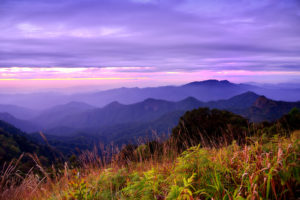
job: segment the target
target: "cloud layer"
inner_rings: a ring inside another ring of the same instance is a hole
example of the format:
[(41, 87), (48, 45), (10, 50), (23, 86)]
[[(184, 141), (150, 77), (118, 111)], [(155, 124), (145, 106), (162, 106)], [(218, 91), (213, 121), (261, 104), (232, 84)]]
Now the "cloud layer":
[(226, 0), (222, 1), (214, 0), (209, 1), (201, 0), (56, 0), (0, 0), (0, 67), (5, 68), (15, 67), (40, 68), (54, 67), (65, 68), (91, 68), (116, 67), (120, 73), (126, 71), (126, 67), (140, 68), (134, 73), (163, 73), (172, 72), (181, 73), (204, 72), (209, 71), (214, 74), (227, 72), (233, 76), (238, 76), (236, 72), (246, 71), (250, 77), (256, 72), (267, 73), (281, 73), (283, 81), (288, 81), (294, 72), (293, 79), (299, 79), (300, 65), (300, 3), (296, 0), (285, 0), (281, 1), (267, 0)]

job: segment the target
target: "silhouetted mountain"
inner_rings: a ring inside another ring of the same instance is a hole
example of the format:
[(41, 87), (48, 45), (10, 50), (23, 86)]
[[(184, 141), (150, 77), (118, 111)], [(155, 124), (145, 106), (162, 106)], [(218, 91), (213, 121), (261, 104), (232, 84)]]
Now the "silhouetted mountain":
[(278, 100), (293, 101), (300, 100), (300, 87), (284, 88), (281, 86), (271, 85), (274, 87), (268, 86), (258, 86), (247, 84), (238, 84), (232, 83), (226, 80), (221, 81), (215, 80), (207, 80), (205, 81), (194, 82), (179, 86), (164, 86), (160, 87), (134, 88), (125, 88), (125, 87), (98, 92), (80, 93), (71, 95), (67, 95), (56, 93), (45, 93), (23, 94), (8, 95), (0, 94), (0, 103), (5, 104), (11, 104), (31, 108), (40, 109), (40, 110), (67, 103), (73, 101), (83, 102), (98, 107), (102, 107), (114, 101), (120, 102), (122, 104), (130, 104), (137, 103), (149, 98), (160, 99), (170, 101), (179, 101), (189, 97), (193, 97), (201, 101), (215, 101), (223, 99), (227, 99), (240, 94), (250, 91), (260, 94), (272, 99)]
[(105, 140), (111, 142), (115, 144), (120, 145), (124, 144), (142, 142), (146, 141), (150, 141), (159, 137), (165, 136), (166, 138), (171, 133), (172, 129), (177, 123), (179, 118), (183, 115), (185, 111), (175, 111), (164, 114), (159, 118), (152, 121), (144, 122), (134, 122), (122, 124), (117, 124), (110, 126), (100, 127), (98, 134), (107, 139)]
[(192, 82), (184, 85), (181, 87), (196, 87), (203, 86), (207, 87), (205, 86), (212, 87), (237, 87), (237, 85), (230, 82), (226, 80), (224, 80), (220, 81), (211, 79), (212, 80), (198, 81)]
[(22, 130), (23, 131), (27, 132), (31, 132), (38, 131), (40, 128), (38, 126), (31, 122), (30, 121), (22, 120), (16, 118), (10, 114), (8, 113), (0, 113), (0, 120), (2, 120), (13, 125), (14, 126)]
[(26, 120), (30, 119), (36, 116), (38, 112), (39, 111), (37, 111), (30, 109), (18, 106), (6, 104), (2, 104), (1, 106), (0, 104), (0, 113), (8, 113), (19, 119)]
[[(147, 141), (151, 141), (158, 136), (160, 137), (165, 133), (165, 140), (171, 132), (173, 127), (177, 124), (179, 118), (183, 115), (185, 111), (176, 111), (174, 112), (168, 113), (153, 121), (145, 122), (135, 122), (120, 124), (116, 124), (109, 126), (104, 126), (97, 129), (93, 129), (89, 128), (75, 130), (71, 128), (62, 127), (58, 127), (48, 131), (52, 134), (50, 135), (46, 133), (45, 135), (49, 144), (65, 154), (63, 155), (71, 155), (74, 153), (78, 153), (82, 150), (93, 150), (94, 146), (99, 147), (99, 144), (110, 144), (112, 143), (121, 147), (123, 144), (136, 143)], [(35, 141), (45, 145), (44, 139), (37, 133), (36, 133), (31, 135), (31, 136)]]
[(244, 109), (252, 106), (257, 99), (257, 98), (261, 97), (259, 95), (253, 92), (247, 92), (233, 97), (226, 100), (212, 101), (207, 103), (206, 106), (213, 108), (222, 109), (229, 109), (233, 111), (235, 110), (236, 111), (240, 109)]
[(240, 113), (252, 121), (258, 122), (261, 121), (273, 121), (279, 118), (283, 115), (288, 113), (292, 108), (299, 108), (300, 110), (300, 101), (298, 102), (292, 102), (276, 101), (269, 99), (264, 96), (259, 96), (256, 100), (251, 107), (247, 109)]
[(208, 80), (206, 81), (194, 82), (190, 83), (180, 86), (166, 86), (160, 87), (138, 88), (122, 88), (110, 90), (105, 91), (92, 94), (88, 94), (83, 97), (79, 95), (73, 97), (81, 101), (88, 102), (88, 103), (99, 106), (107, 104), (107, 102), (117, 101), (124, 104), (130, 104), (139, 102), (149, 98), (160, 99), (170, 101), (179, 101), (188, 97), (193, 97), (198, 99), (202, 101), (206, 101), (224, 99), (240, 94), (247, 91), (252, 88), (255, 88), (255, 86), (239, 84), (230, 83), (229, 81)]
[[(138, 103), (127, 105), (121, 104), (115, 101), (102, 108), (89, 109), (88, 111), (76, 112), (74, 110), (70, 113), (64, 110), (63, 114), (55, 114), (58, 112), (53, 112), (53, 115), (43, 115), (43, 117), (45, 132), (49, 134), (62, 135), (71, 135), (79, 131), (94, 134), (100, 134), (102, 131), (108, 133), (109, 130), (115, 130), (112, 132), (124, 133), (128, 130), (137, 129), (142, 130), (138, 133), (145, 131), (145, 123), (151, 127), (149, 124), (163, 116), (176, 111), (182, 111), (182, 112), (202, 107), (216, 108), (230, 111), (243, 116), (253, 121), (273, 120), (277, 119), (294, 107), (298, 107), (298, 103), (271, 101), (265, 105), (259, 105), (263, 103), (258, 103), (262, 97), (252, 92), (247, 92), (225, 100), (213, 101), (205, 103), (200, 101), (193, 97), (189, 97), (183, 100), (176, 102), (161, 100), (150, 98)], [(116, 127), (123, 127), (117, 132), (115, 127)], [(162, 125), (163, 130), (170, 128)]]
[(205, 103), (200, 101), (193, 97), (189, 97), (185, 99), (178, 102), (177, 103), (177, 110), (187, 110), (199, 107), (204, 106), (207, 104)]
[[(251, 92), (247, 92), (225, 100), (215, 101), (204, 103), (192, 97), (187, 98), (181, 101), (175, 102), (162, 100), (158, 100), (150, 98), (138, 103), (127, 105), (122, 104), (115, 101), (102, 108), (97, 108), (78, 113), (67, 115), (56, 122), (54, 127), (44, 129), (50, 144), (67, 154), (72, 154), (76, 148), (83, 149), (87, 149), (94, 145), (101, 143), (108, 144), (113, 143), (120, 146), (123, 144), (134, 143), (138, 143), (140, 137), (142, 141), (151, 140), (156, 136), (168, 135), (173, 127), (178, 123), (180, 117), (187, 111), (204, 107), (215, 108), (219, 108), (223, 110), (227, 110), (256, 122), (266, 120), (274, 120), (279, 118), (284, 114), (288, 113), (293, 107), (299, 107), (299, 102), (283, 102), (270, 100), (264, 97)], [(37, 134), (32, 136), (41, 142), (42, 138)]]
[(39, 125), (43, 127), (55, 127), (59, 122), (63, 124), (63, 120), (69, 116), (72, 116), (88, 110), (90, 110), (96, 108), (92, 106), (85, 103), (79, 102), (72, 102), (65, 104), (56, 106), (43, 111), (35, 118), (32, 121)]
[(52, 114), (44, 114), (38, 117), (34, 122), (39, 124), (48, 129), (52, 129), (56, 127), (67, 127), (79, 129), (90, 128), (95, 128), (104, 126), (108, 126), (116, 124), (121, 124), (135, 122), (146, 122), (154, 120), (169, 112), (180, 110), (187, 110), (204, 105), (203, 103), (193, 98), (188, 98), (184, 100), (177, 102), (173, 102), (162, 100), (158, 100), (150, 98), (139, 103), (128, 105), (124, 105), (117, 102), (113, 102), (102, 108), (98, 108), (92, 109), (85, 111), (75, 113), (73, 109), (71, 113), (66, 111), (61, 114), (56, 114), (58, 113), (51, 110), (47, 112)]

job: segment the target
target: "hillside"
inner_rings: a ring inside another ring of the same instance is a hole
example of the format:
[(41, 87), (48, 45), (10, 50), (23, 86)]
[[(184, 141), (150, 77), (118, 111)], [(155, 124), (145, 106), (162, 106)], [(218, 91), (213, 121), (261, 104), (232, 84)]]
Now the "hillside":
[(0, 113), (8, 113), (17, 118), (23, 120), (27, 120), (32, 118), (36, 116), (38, 112), (38, 111), (30, 109), (27, 108), (14, 105), (2, 104), (0, 104)]
[(177, 126), (173, 128), (171, 137), (173, 141), (175, 141), (177, 147), (181, 149), (185, 149), (187, 147), (196, 146), (200, 144), (203, 147), (215, 147), (222, 146), (226, 144), (231, 144), (234, 139), (238, 144), (242, 144), (247, 136), (251, 135), (251, 129), (249, 129), (249, 121), (241, 116), (234, 114), (228, 111), (213, 109), (211, 110), (207, 108), (201, 108), (188, 111), (181, 117)]
[[(243, 130), (247, 125), (247, 119), (226, 111), (201, 108), (186, 113), (182, 116), (181, 120), (173, 130), (171, 137), (165, 141), (154, 141), (136, 145), (129, 145), (116, 152), (110, 145), (101, 157), (96, 151), (84, 152), (77, 157), (72, 156), (65, 166), (62, 174), (57, 174), (55, 168), (48, 173), (52, 176), (44, 175), (43, 182), (35, 178), (34, 173), (30, 172), (20, 183), (9, 187), (3, 187), (0, 199), (41, 199), (87, 200), (108, 199), (154, 199), (170, 200), (183, 199), (269, 199), (273, 200), (296, 199), (300, 195), (299, 186), (300, 182), (299, 171), (299, 134), (300, 110), (294, 109), (275, 123), (255, 125), (249, 135), (239, 134), (239, 130)], [(114, 152), (111, 159), (105, 161), (105, 156), (108, 156), (110, 151)], [(206, 148), (207, 140), (212, 142)], [(237, 135), (243, 140), (235, 140)], [(232, 139), (224, 142), (223, 138)], [(274, 129), (276, 133), (268, 132)], [(189, 143), (191, 137), (194, 143)], [(9, 181), (9, 178), (1, 180)]]
[[(46, 112), (43, 114), (33, 122), (41, 125), (47, 134), (51, 134), (60, 135), (59, 130), (59, 126), (64, 129), (69, 128), (67, 132), (70, 133), (71, 129), (75, 132), (79, 130), (89, 129), (93, 132), (100, 132), (106, 127), (123, 124), (123, 129), (126, 133), (126, 124), (138, 123), (151, 125), (152, 122), (169, 113), (180, 111), (185, 111), (201, 107), (207, 107), (228, 110), (246, 117), (252, 121), (256, 121), (257, 122), (265, 120), (272, 121), (277, 119), (294, 107), (300, 108), (300, 102), (286, 102), (270, 100), (276, 104), (270, 108), (270, 106), (257, 107), (257, 102), (262, 97), (252, 92), (247, 92), (225, 100), (202, 102), (193, 97), (189, 97), (183, 100), (175, 102), (155, 99), (147, 99), (138, 103), (126, 105), (115, 101), (102, 108), (89, 108), (85, 110), (83, 109), (79, 111), (74, 108), (69, 113), (67, 109), (60, 112), (56, 112), (56, 108), (47, 111), (54, 114), (50, 115)], [(172, 127), (167, 127), (168, 123), (164, 128), (165, 130)], [(59, 106), (64, 108), (65, 105)]]
[(251, 107), (260, 96), (260, 95), (257, 94), (253, 92), (247, 91), (249, 92), (246, 92), (228, 99), (215, 101), (211, 101), (206, 103), (205, 106), (212, 108), (221, 109), (225, 109), (233, 111), (239, 111), (239, 110)]
[[(172, 127), (176, 125), (181, 115), (184, 114), (184, 111), (177, 111), (170, 113), (168, 113), (153, 121), (145, 122), (136, 122), (120, 124), (116, 124), (108, 126), (104, 126), (96, 130), (87, 128), (78, 130), (70, 128), (64, 127), (59, 127), (49, 130), (50, 134), (45, 134), (49, 144), (65, 154), (63, 155), (72, 155), (73, 153), (77, 154), (80, 152), (87, 150), (93, 150), (94, 146), (100, 144), (108, 145), (112, 143), (116, 146), (121, 147), (125, 144), (135, 144), (142, 141), (147, 141), (155, 139), (159, 137), (167, 138), (172, 131)], [(30, 135), (33, 140), (41, 144), (45, 144), (44, 139), (37, 133)], [(60, 133), (64, 133), (63, 135)]]
[[(72, 102), (50, 108), (41, 112), (39, 116), (35, 118), (30, 122), (19, 120), (7, 114), (0, 115), (0, 119), (6, 121), (27, 132), (32, 132), (42, 130), (48, 139), (50, 144), (68, 155), (74, 153), (78, 154), (77, 147), (81, 150), (90, 150), (94, 144), (102, 143), (106, 145), (112, 142), (119, 146), (130, 143), (137, 143), (142, 138), (152, 139), (157, 136), (168, 136), (171, 132), (172, 128), (176, 125), (180, 118), (186, 111), (203, 107), (222, 109), (227, 110), (245, 117), (251, 121), (255, 122), (268, 121), (273, 121), (286, 114), (294, 107), (300, 108), (299, 102), (289, 102), (275, 101), (251, 92), (247, 92), (225, 100), (202, 102), (193, 97), (189, 97), (183, 100), (175, 102), (163, 100), (151, 99), (147, 99), (141, 102), (127, 105), (119, 103), (115, 101), (102, 108), (96, 108), (87, 104), (79, 102)], [(38, 134), (32, 134), (31, 137), (37, 142), (44, 144), (43, 138)], [(200, 83), (193, 83), (197, 85)]]
[(249, 108), (242, 112), (240, 113), (253, 121), (258, 122), (266, 120), (267, 121), (273, 121), (279, 118), (277, 117), (287, 113), (293, 108), (300, 108), (300, 102), (290, 102), (276, 101), (269, 99), (264, 96), (259, 96), (261, 97), (257, 98), (253, 105)]
[(32, 132), (37, 131), (41, 128), (32, 122), (24, 120), (18, 119), (10, 114), (8, 113), (0, 113), (0, 120), (7, 122), (22, 130), (23, 131), (28, 132)]
[[(24, 153), (36, 154), (43, 158), (42, 161), (44, 166), (50, 166), (59, 156), (58, 152), (44, 145), (41, 145), (32, 141), (28, 135), (15, 127), (5, 122), (0, 120), (0, 165), (1, 169), (6, 162), (6, 166), (12, 159), (16, 159)], [(21, 161), (20, 167), (24, 170), (29, 170), (33, 164), (33, 160), (26, 157)]]
[[(171, 102), (163, 100), (151, 99), (147, 99), (141, 102), (134, 104), (127, 105), (121, 104), (117, 102), (113, 102), (102, 108), (97, 108), (77, 111), (73, 108), (72, 112), (65, 111), (60, 114), (56, 112), (51, 109), (49, 110), (53, 115), (44, 114), (38, 117), (34, 122), (44, 126), (46, 129), (62, 126), (75, 128), (79, 129), (90, 128), (97, 128), (117, 124), (121, 124), (135, 122), (144, 122), (156, 120), (156, 119), (169, 112), (180, 110), (188, 110), (203, 105), (203, 103), (193, 98), (188, 98), (178, 102)], [(42, 123), (43, 120), (46, 123)]]
[(45, 129), (45, 128), (52, 127), (56, 127), (58, 122), (63, 123), (64, 123), (65, 118), (67, 118), (74, 115), (83, 113), (84, 112), (90, 110), (95, 109), (95, 107), (85, 103), (79, 102), (69, 102), (69, 103), (52, 107), (48, 109), (42, 111), (34, 118), (30, 120), (37, 124), (38, 124)]

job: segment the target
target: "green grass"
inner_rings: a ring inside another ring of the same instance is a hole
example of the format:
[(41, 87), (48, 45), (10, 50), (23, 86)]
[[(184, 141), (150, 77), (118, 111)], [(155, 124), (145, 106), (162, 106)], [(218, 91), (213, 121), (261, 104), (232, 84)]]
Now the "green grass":
[[(145, 146), (136, 149), (136, 155), (142, 156), (146, 159), (135, 159), (135, 161), (122, 162), (118, 159), (106, 166), (87, 165), (83, 168), (70, 169), (65, 164), (65, 169), (60, 177), (49, 178), (36, 177), (32, 173), (25, 177), (21, 185), (15, 186), (2, 192), (0, 199), (73, 200), (111, 199), (120, 200), (126, 199), (133, 200), (150, 200), (154, 199), (179, 200), (206, 199), (226, 199), (231, 200), (254, 199), (296, 199), (299, 194), (300, 172), (299, 158), (300, 131), (292, 133), (289, 138), (276, 136), (270, 137), (263, 136), (249, 138), (246, 145), (240, 146), (235, 143), (221, 148), (203, 148), (196, 146), (190, 148), (182, 153), (176, 158), (170, 157), (170, 152), (164, 149), (154, 153), (156, 155), (161, 154), (161, 156), (149, 156), (148, 151)], [(144, 157), (144, 151), (148, 152)]]
[(237, 199), (295, 199), (300, 180), (299, 155), (299, 140), (300, 132), (296, 132), (289, 138), (277, 137), (256, 139), (252, 137), (247, 146), (239, 146), (234, 143), (229, 146), (218, 149), (201, 148), (198, 146), (193, 147), (184, 152), (173, 162), (160, 162), (146, 161), (134, 163), (126, 167), (107, 168), (79, 178), (78, 176), (73, 177), (64, 191), (55, 195), (48, 199), (64, 199), (69, 200), (76, 199), (80, 200), (99, 199), (123, 199), (138, 200), (165, 199), (169, 200), (182, 199), (226, 199), (230, 200)]

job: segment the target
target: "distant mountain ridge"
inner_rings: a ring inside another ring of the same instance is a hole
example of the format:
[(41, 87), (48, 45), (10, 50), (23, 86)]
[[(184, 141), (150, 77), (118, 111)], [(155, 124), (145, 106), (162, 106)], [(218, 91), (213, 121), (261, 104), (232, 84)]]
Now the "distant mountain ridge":
[[(40, 112), (38, 116), (30, 120), (20, 120), (8, 114), (0, 113), (0, 119), (6, 121), (27, 132), (32, 132), (41, 130), (49, 134), (62, 135), (71, 135), (80, 132), (91, 132), (93, 133), (106, 132), (105, 127), (109, 130), (115, 129), (110, 127), (116, 125), (126, 127), (126, 124), (132, 126), (135, 124), (141, 127), (139, 124), (149, 124), (146, 126), (151, 127), (151, 123), (165, 115), (176, 112), (184, 113), (185, 111), (195, 109), (201, 107), (207, 107), (227, 110), (243, 116), (253, 121), (257, 122), (265, 120), (272, 121), (280, 117), (294, 107), (300, 108), (300, 102), (291, 102), (275, 101), (249, 91), (224, 100), (204, 102), (199, 100), (194, 97), (188, 97), (179, 101), (171, 101), (149, 98), (137, 103), (131, 104), (124, 104), (114, 101), (103, 107), (99, 108), (93, 106), (82, 102), (70, 102), (66, 104), (56, 106)], [(208, 85), (222, 84), (226, 85), (232, 83), (225, 81), (216, 82), (211, 80), (206, 82), (196, 82), (191, 85), (186, 87), (194, 87), (194, 85), (203, 84)], [(171, 117), (174, 121), (167, 124), (173, 124), (177, 122), (176, 119)], [(159, 130), (167, 130), (166, 127), (160, 126)]]
[[(52, 115), (40, 115), (38, 120), (32, 122), (44, 127), (45, 131), (54, 130), (57, 135), (58, 131), (57, 127), (62, 127), (63, 129), (71, 131), (71, 129), (80, 130), (95, 130), (91, 132), (96, 132), (115, 125), (138, 123), (148, 124), (149, 122), (157, 120), (162, 116), (177, 111), (183, 112), (201, 107), (206, 107), (227, 110), (243, 116), (252, 121), (256, 122), (265, 120), (272, 121), (277, 119), (294, 107), (300, 108), (300, 102), (290, 102), (274, 101), (267, 98), (251, 92), (247, 92), (225, 100), (204, 102), (200, 101), (193, 97), (189, 97), (183, 100), (175, 102), (150, 98), (138, 103), (126, 105), (115, 101), (101, 108), (97, 108), (91, 109), (88, 107), (80, 112), (75, 112), (74, 110), (70, 113), (65, 112), (62, 114), (57, 113)], [(62, 104), (60, 108), (65, 107)]]
[(217, 80), (212, 79), (208, 80), (202, 81), (197, 81), (186, 84), (181, 87), (189, 87), (206, 86), (215, 87), (215, 86), (219, 87), (223, 87), (227, 86), (236, 87), (237, 85), (232, 83), (227, 80), (223, 80), (219, 81)]
[(50, 124), (55, 124), (56, 121), (60, 121), (69, 116), (75, 115), (79, 113), (94, 109), (95, 107), (85, 103), (81, 102), (75, 102), (73, 101), (63, 105), (58, 105), (40, 112), (40, 114), (36, 117), (31, 120), (32, 121), (36, 124), (38, 124), (42, 127), (48, 127), (52, 125)]
[(30, 132), (38, 131), (41, 128), (35, 124), (29, 121), (19, 119), (15, 117), (8, 113), (0, 113), (0, 120), (2, 120), (10, 124), (11, 124), (20, 129), (23, 131), (31, 133)]
[[(45, 134), (50, 138), (50, 143), (56, 146), (58, 145), (60, 149), (70, 153), (77, 145), (88, 149), (93, 142), (108, 144), (112, 143), (119, 146), (126, 144), (134, 143), (145, 141), (150, 141), (154, 138), (164, 136), (168, 137), (172, 130), (178, 123), (180, 117), (188, 110), (193, 110), (202, 107), (216, 108), (225, 109), (248, 118), (254, 122), (258, 122), (266, 120), (273, 121), (281, 117), (285, 114), (289, 113), (292, 108), (296, 107), (300, 109), (300, 102), (290, 102), (274, 101), (262, 96), (256, 94), (252, 92), (247, 92), (225, 100), (217, 101), (213, 101), (205, 103), (194, 98), (190, 97), (178, 102), (174, 102), (152, 99), (148, 99), (142, 102), (136, 104), (128, 105), (121, 104), (117, 102), (113, 102), (105, 107), (92, 110), (82, 113), (75, 118), (67, 117), (70, 121), (66, 123), (67, 127), (57, 127), (53, 129), (45, 130)], [(42, 140), (39, 135), (35, 134), (38, 140)], [(114, 121), (110, 119), (119, 119)], [(120, 113), (117, 112), (119, 109)]]
[(128, 88), (124, 87), (97, 92), (80, 93), (68, 95), (56, 93), (43, 93), (6, 95), (4, 94), (0, 94), (0, 104), (10, 104), (42, 110), (73, 101), (86, 103), (96, 107), (102, 107), (114, 101), (118, 101), (122, 104), (132, 104), (137, 103), (149, 98), (160, 99), (170, 101), (179, 101), (189, 97), (193, 97), (201, 101), (215, 101), (223, 99), (227, 99), (240, 94), (250, 91), (260, 94), (272, 99), (287, 101), (295, 101), (300, 100), (300, 87), (285, 88), (274, 85), (274, 87), (269, 86), (265, 87), (263, 85), (239, 84), (233, 83), (226, 80), (207, 80), (205, 81), (198, 81), (185, 84), (178, 86), (170, 86), (152, 87), (140, 88), (136, 87)]
[[(85, 149), (89, 149), (96, 143), (101, 143), (108, 144), (113, 143), (119, 145), (131, 143), (135, 143), (138, 138), (150, 139), (157, 136), (167, 135), (172, 132), (172, 128), (178, 123), (180, 117), (187, 111), (205, 107), (214, 108), (223, 110), (227, 110), (245, 117), (254, 122), (260, 122), (266, 120), (273, 121), (288, 113), (292, 108), (296, 107), (300, 109), (300, 102), (288, 102), (272, 100), (252, 92), (246, 92), (224, 100), (204, 102), (193, 97), (189, 97), (179, 101), (169, 101), (149, 98), (137, 103), (127, 105), (114, 101), (107, 105), (101, 108), (94, 107), (85, 103), (77, 102), (72, 102), (54, 107), (41, 112), (39, 116), (31, 121), (20, 120), (7, 113), (0, 114), (0, 119), (9, 122), (20, 129), (35, 133), (31, 135), (36, 142), (43, 143), (43, 139), (37, 132), (42, 131), (49, 140), (49, 144), (58, 147), (62, 152), (71, 153), (78, 147)], [(36, 128), (35, 131), (29, 131), (28, 128)]]
[(292, 102), (276, 101), (269, 99), (264, 96), (259, 96), (254, 103), (250, 108), (243, 111), (240, 114), (252, 120), (253, 121), (257, 122), (266, 120), (267, 121), (273, 121), (277, 119), (281, 116), (288, 113), (292, 108), (299, 108), (300, 110), (300, 101), (296, 102)]
[[(30, 136), (20, 130), (12, 125), (1, 120), (0, 121), (0, 167), (2, 168), (5, 162), (7, 165), (13, 158), (17, 159), (21, 154), (26, 153), (32, 153), (30, 154), (36, 153), (40, 156), (44, 156), (43, 163), (49, 165), (53, 164), (54, 160), (61, 155), (55, 150), (45, 145), (41, 145), (31, 140)], [(28, 168), (28, 163), (32, 163), (33, 161), (29, 159), (24, 159), (20, 161), (21, 165), (20, 167), (25, 169), (30, 170), (31, 167)]]
[[(109, 126), (114, 124), (118, 124), (134, 122), (145, 122), (153, 120), (169, 112), (179, 110), (188, 110), (203, 105), (203, 103), (197, 100), (192, 98), (188, 98), (184, 100), (177, 102), (171, 102), (163, 100), (159, 100), (150, 98), (135, 104), (125, 105), (117, 102), (113, 102), (102, 108), (98, 108), (87, 110), (84, 112), (79, 112), (66, 115), (62, 117), (56, 117), (56, 114), (48, 120), (47, 116), (41, 115), (39, 116), (39, 120), (34, 122), (42, 125), (43, 124), (50, 125), (46, 128), (53, 128), (59, 126), (65, 126), (74, 128), (78, 128), (82, 129), (90, 127), (94, 127)], [(45, 119), (45, 121), (40, 121), (41, 119)], [(46, 123), (50, 121), (54, 123)]]
[(225, 109), (229, 109), (233, 110), (244, 109), (253, 105), (260, 96), (260, 95), (257, 94), (253, 92), (247, 91), (249, 92), (246, 92), (228, 99), (224, 100), (215, 101), (207, 102), (208, 107), (212, 108)]
[(26, 120), (30, 119), (36, 116), (38, 112), (39, 111), (34, 110), (19, 106), (7, 104), (0, 104), (0, 113), (8, 113), (19, 119)]

